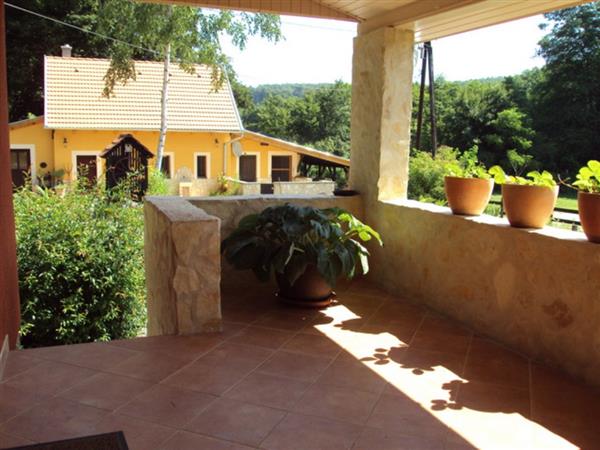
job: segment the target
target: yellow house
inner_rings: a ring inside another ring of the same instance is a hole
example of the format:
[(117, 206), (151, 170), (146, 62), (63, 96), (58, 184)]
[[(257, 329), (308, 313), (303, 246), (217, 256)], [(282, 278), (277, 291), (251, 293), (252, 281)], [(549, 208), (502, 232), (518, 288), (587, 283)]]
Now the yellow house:
[[(104, 78), (110, 60), (72, 57), (65, 45), (62, 57), (45, 56), (45, 116), (10, 124), (11, 162), (13, 181), (16, 185), (24, 184), (24, 172), (30, 172), (33, 181), (51, 183), (54, 177), (69, 181), (85, 173), (92, 181), (104, 175), (103, 161), (99, 156), (105, 148), (121, 134), (129, 133), (154, 152), (159, 138), (163, 64), (158, 62), (136, 61), (136, 78), (123, 85), (118, 84), (110, 98), (103, 97)], [(217, 178), (222, 175), (242, 181), (243, 193), (329, 193), (333, 188), (333, 182), (316, 182), (301, 176), (301, 168), (314, 164), (325, 169), (324, 176), (335, 176), (336, 169), (348, 170), (349, 160), (331, 154), (245, 130), (242, 123), (229, 82), (216, 91), (213, 86), (211, 68), (197, 65), (193, 74), (185, 72), (175, 63), (170, 70), (168, 126), (162, 169), (172, 182), (174, 192), (183, 192), (187, 195), (207, 195), (217, 187)]]

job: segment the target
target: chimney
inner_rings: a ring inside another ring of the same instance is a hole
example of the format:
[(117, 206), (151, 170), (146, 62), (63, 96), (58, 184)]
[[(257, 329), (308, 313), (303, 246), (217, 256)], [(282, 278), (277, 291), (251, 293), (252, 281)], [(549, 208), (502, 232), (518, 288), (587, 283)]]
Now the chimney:
[(62, 57), (71, 57), (72, 55), (72, 47), (68, 44), (64, 44), (66, 45), (61, 46), (62, 53)]

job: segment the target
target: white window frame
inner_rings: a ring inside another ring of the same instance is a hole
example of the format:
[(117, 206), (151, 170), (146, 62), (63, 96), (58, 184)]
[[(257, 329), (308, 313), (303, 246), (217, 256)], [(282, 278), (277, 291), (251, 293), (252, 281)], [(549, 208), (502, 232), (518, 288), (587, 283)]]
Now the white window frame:
[[(245, 151), (242, 156), (250, 156), (255, 155), (256, 157), (256, 182), (260, 182), (261, 180), (261, 176), (260, 178), (261, 172), (261, 160), (260, 162), (261, 153), (259, 152), (247, 152)], [(240, 157), (236, 157), (236, 175), (237, 179), (241, 179), (240, 176)]]
[(169, 169), (170, 177), (167, 179), (173, 179), (175, 176), (175, 169), (174, 171), (175, 166), (174, 161), (175, 163), (175, 154), (176, 153), (172, 152), (163, 151), (163, 157), (165, 156), (169, 156)]
[(96, 156), (96, 180), (99, 181), (102, 175), (101, 160), (102, 159), (98, 156), (102, 153), (100, 151), (92, 150), (77, 150), (71, 152), (72, 163), (71, 178), (74, 182), (78, 178), (77, 171), (77, 156)]
[(10, 150), (29, 150), (30, 158), (30, 171), (31, 181), (34, 185), (38, 183), (37, 176), (37, 167), (36, 152), (36, 148), (35, 144), (10, 144)]
[[(193, 168), (194, 172), (193, 172), (195, 180), (196, 179), (210, 179), (211, 177), (211, 153), (209, 152), (196, 152), (192, 155), (194, 155)], [(206, 158), (206, 177), (204, 178), (198, 178), (197, 175), (197, 157), (199, 156), (205, 156)]]
[(297, 166), (297, 153), (289, 151), (269, 151), (267, 156), (268, 162), (268, 177), (271, 182), (273, 182), (272, 177), (272, 156), (291, 156), (290, 178), (290, 182), (292, 182), (297, 174), (296, 170)]

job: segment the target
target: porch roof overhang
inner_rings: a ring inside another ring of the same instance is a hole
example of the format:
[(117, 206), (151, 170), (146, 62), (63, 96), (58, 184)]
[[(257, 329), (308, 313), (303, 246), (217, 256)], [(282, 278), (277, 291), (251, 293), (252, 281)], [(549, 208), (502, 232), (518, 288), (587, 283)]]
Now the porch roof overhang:
[(149, 2), (158, 2), (212, 8), (237, 10), (350, 21), (357, 22), (359, 33), (366, 33), (378, 28), (391, 26), (414, 30), (416, 42), (423, 42), (517, 19), (587, 3), (591, 0), (408, 0), (143, 0)]

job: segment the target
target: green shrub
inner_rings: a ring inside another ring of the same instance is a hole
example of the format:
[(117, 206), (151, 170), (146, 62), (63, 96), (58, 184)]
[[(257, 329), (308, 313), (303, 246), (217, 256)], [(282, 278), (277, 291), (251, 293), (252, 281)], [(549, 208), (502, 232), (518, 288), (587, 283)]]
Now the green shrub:
[(148, 168), (148, 189), (145, 195), (154, 196), (165, 196), (171, 194), (171, 190), (168, 178), (164, 174), (164, 173), (152, 166)]
[(24, 347), (32, 347), (134, 337), (145, 324), (145, 284), (143, 260), (143, 221), (142, 206), (130, 201), (125, 191), (112, 190), (109, 199), (101, 188), (70, 187), (60, 193), (39, 188), (18, 190), (14, 195), (21, 304), (21, 341)]
[(434, 159), (429, 152), (414, 150), (411, 155), (409, 169), (408, 198), (421, 201), (442, 204), (446, 204), (446, 199), (444, 189), (444, 178), (450, 166), (458, 164), (458, 152), (448, 147), (440, 147), (437, 151)]

